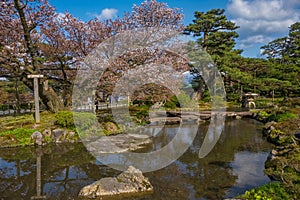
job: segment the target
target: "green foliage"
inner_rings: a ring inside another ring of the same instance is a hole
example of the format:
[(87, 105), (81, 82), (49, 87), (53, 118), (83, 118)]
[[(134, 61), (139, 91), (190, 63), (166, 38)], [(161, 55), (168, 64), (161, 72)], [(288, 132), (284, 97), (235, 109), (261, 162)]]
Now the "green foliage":
[(197, 102), (196, 102), (189, 97), (186, 93), (182, 92), (176, 96), (175, 95), (170, 98), (164, 105), (164, 107), (168, 109), (183, 108), (193, 108), (195, 107)]
[(292, 24), (290, 28), (289, 35), (285, 37), (276, 39), (272, 41), (268, 44), (260, 48), (263, 50), (263, 55), (266, 55), (269, 59), (273, 59), (277, 61), (277, 62), (281, 62), (283, 61), (286, 63), (298, 63), (299, 61), (300, 54), (299, 50), (300, 42), (300, 22), (295, 22), (297, 23)]
[(139, 119), (141, 119), (146, 118), (149, 114), (148, 110), (145, 110), (143, 109), (139, 111), (134, 115)]
[(171, 97), (164, 105), (165, 108), (170, 109), (175, 109), (178, 105), (178, 100), (176, 96), (175, 95)]
[(186, 94), (187, 93), (182, 92), (177, 96), (179, 97), (177, 97), (180, 108), (191, 108), (195, 106), (194, 104), (196, 103)]
[(255, 118), (260, 121), (262, 122), (266, 122), (265, 123), (269, 121), (269, 116), (270, 118), (271, 114), (264, 110), (262, 110), (257, 112), (255, 111), (254, 110), (255, 116)]
[(274, 107), (274, 105), (279, 105), (281, 99), (274, 99), (274, 102), (272, 98), (258, 98), (256, 99), (255, 100), (256, 108), (266, 109), (269, 108)]
[(228, 95), (226, 97), (227, 101), (234, 102), (238, 102), (240, 98), (240, 95), (232, 92), (230, 93), (225, 94)]
[(256, 112), (256, 119), (258, 119), (258, 120), (266, 123), (267, 122), (273, 121), (277, 122), (281, 122), (286, 121), (290, 119), (296, 118), (299, 117), (295, 114), (290, 112), (285, 108), (284, 107), (282, 108), (277, 108), (261, 110)]
[(289, 195), (289, 200), (292, 199), (298, 200), (300, 195), (300, 175), (299, 171), (300, 156), (299, 158), (300, 153), (298, 149), (296, 148), (292, 148), (292, 145), (289, 145), (285, 144), (281, 146), (275, 150), (279, 153), (271, 159), (266, 161), (265, 166), (265, 171), (264, 169), (265, 174), (271, 177), (275, 180), (282, 181), (281, 185)]
[(69, 111), (60, 111), (55, 114), (55, 120), (56, 118), (55, 124), (63, 128), (68, 128), (74, 130), (75, 128), (75, 126), (73, 118), (73, 113)]
[(205, 90), (202, 94), (201, 99), (202, 101), (207, 102), (211, 102), (211, 98), (210, 95), (209, 90)]
[(226, 18), (224, 9), (213, 9), (206, 12), (202, 12), (196, 11), (194, 14), (195, 20), (193, 20), (193, 24), (189, 24), (184, 31), (189, 34), (191, 33), (198, 38), (198, 42), (202, 47), (203, 49), (208, 51), (212, 55), (222, 55), (224, 52), (232, 50), (235, 44), (234, 38), (238, 38), (238, 34), (234, 30), (238, 28), (234, 23), (230, 21)]
[(138, 124), (144, 124), (149, 123), (149, 111), (150, 107), (147, 105), (143, 105), (141, 106), (131, 106), (130, 109), (130, 116), (132, 117), (132, 121), (133, 121)]
[(275, 121), (280, 122), (288, 120), (288, 119), (297, 118), (297, 115), (293, 113), (287, 112), (286, 113), (282, 113), (274, 115), (273, 116), (271, 119)]
[(292, 108), (300, 107), (300, 98), (287, 98), (289, 99), (285, 99), (285, 100), (280, 102), (281, 107), (282, 106), (286, 106)]
[(268, 184), (262, 186), (245, 192), (246, 193), (242, 195), (238, 197), (238, 198), (250, 200), (287, 200), (291, 199), (291, 198), (285, 189), (282, 187), (281, 183), (277, 182), (272, 182)]
[(13, 139), (17, 140), (17, 144), (26, 145), (27, 145), (31, 144), (30, 139), (31, 136), (36, 130), (21, 128), (17, 128), (19, 129), (10, 130), (2, 132), (0, 132), (0, 137), (3, 137), (7, 139)]
[(97, 119), (96, 115), (92, 113), (82, 112), (76, 112), (72, 114), (74, 115), (73, 116), (76, 121), (76, 126), (77, 130), (83, 130), (94, 129), (97, 125)]
[[(67, 128), (72, 130), (76, 130), (76, 128), (80, 128), (80, 130), (86, 130), (92, 127), (97, 120), (97, 119), (96, 115), (92, 113), (82, 112), (74, 112), (74, 113), (70, 111), (60, 111), (55, 114), (55, 120), (56, 118), (55, 124), (63, 128)], [(76, 120), (76, 126), (74, 122), (74, 121), (74, 117)]]
[(291, 93), (295, 93), (299, 94), (300, 89), (299, 84), (299, 76), (300, 72), (299, 63), (300, 54), (299, 50), (300, 46), (300, 38), (299, 40), (300, 32), (300, 22), (295, 22), (290, 28), (289, 35), (285, 37), (276, 39), (272, 41), (266, 45), (260, 48), (263, 50), (263, 55), (266, 55), (269, 60), (268, 60), (273, 69), (270, 69), (268, 74), (270, 82), (270, 88), (281, 91), (282, 95), (287, 96)]

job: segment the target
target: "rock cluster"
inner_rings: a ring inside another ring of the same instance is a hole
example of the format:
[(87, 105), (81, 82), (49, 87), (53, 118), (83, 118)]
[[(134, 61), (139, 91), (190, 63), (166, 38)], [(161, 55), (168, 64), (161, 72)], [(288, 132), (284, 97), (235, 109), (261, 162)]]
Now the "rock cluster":
[(291, 133), (281, 130), (283, 129), (282, 124), (272, 122), (265, 124), (264, 131), (264, 135), (267, 137), (268, 141), (275, 145), (268, 158), (265, 164), (265, 173), (273, 180), (277, 180), (283, 182), (286, 188), (288, 188), (289, 192), (299, 196), (300, 194), (300, 186), (299, 182), (300, 168), (300, 141), (297, 133)]
[(299, 145), (299, 142), (297, 142), (297, 133), (293, 134), (282, 130), (280, 127), (281, 127), (281, 125), (275, 122), (269, 122), (264, 125), (263, 132), (264, 136), (266, 137), (269, 142), (277, 146), (297, 145)]
[(116, 195), (126, 195), (143, 193), (149, 193), (153, 192), (153, 187), (149, 181), (148, 178), (144, 177), (141, 171), (131, 166), (127, 170), (116, 177), (103, 178), (95, 182), (90, 185), (86, 186), (80, 191), (79, 196), (84, 197), (91, 198), (106, 197)]
[(45, 144), (49, 142), (61, 143), (62, 142), (75, 142), (77, 139), (75, 132), (70, 131), (69, 133), (68, 131), (61, 129), (57, 129), (53, 130), (44, 130), (42, 133), (38, 131), (34, 132), (31, 136), (31, 141), (36, 145), (41, 145)]

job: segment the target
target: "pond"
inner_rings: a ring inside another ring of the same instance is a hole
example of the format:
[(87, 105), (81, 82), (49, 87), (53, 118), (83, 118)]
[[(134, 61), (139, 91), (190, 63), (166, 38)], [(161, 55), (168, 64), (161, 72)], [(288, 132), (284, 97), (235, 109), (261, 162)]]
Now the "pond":
[[(208, 128), (208, 124), (201, 124), (193, 144), (179, 159), (168, 166), (157, 171), (145, 173), (154, 187), (154, 193), (146, 195), (133, 197), (129, 199), (218, 199), (231, 198), (243, 193), (248, 189), (264, 184), (270, 181), (268, 177), (263, 174), (264, 165), (271, 148), (262, 136), (261, 131), (263, 125), (252, 119), (243, 119), (241, 120), (226, 120), (225, 129), (213, 150), (205, 158), (199, 159), (198, 154), (202, 142)], [(0, 199), (31, 199), (41, 195), (47, 199), (78, 199), (77, 195), (82, 187), (102, 178), (112, 176), (117, 176), (120, 172), (99, 163), (86, 149), (82, 143), (72, 144), (51, 145), (41, 148), (30, 147), (10, 148), (0, 149)], [(160, 148), (174, 137), (174, 130), (177, 126), (166, 126), (153, 140), (153, 142), (145, 147), (142, 151)]]

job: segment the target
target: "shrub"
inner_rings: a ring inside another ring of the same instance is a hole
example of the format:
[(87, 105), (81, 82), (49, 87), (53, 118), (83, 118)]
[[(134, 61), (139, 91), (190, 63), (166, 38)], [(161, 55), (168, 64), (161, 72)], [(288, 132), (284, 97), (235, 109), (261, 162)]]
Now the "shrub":
[(95, 121), (97, 121), (96, 115), (92, 113), (80, 112), (74, 112), (74, 113), (70, 111), (60, 111), (55, 114), (55, 120), (56, 118), (55, 124), (63, 128), (67, 128), (72, 130), (76, 130), (76, 127), (74, 121), (74, 117), (76, 120), (77, 129), (78, 127), (82, 130), (86, 130), (90, 128), (94, 125)]
[(186, 93), (182, 92), (176, 96), (175, 95), (170, 98), (164, 105), (165, 108), (175, 109), (176, 108), (193, 108), (195, 107), (197, 102), (193, 101)]
[(170, 109), (175, 109), (179, 103), (178, 104), (178, 100), (176, 96), (175, 95), (171, 97), (164, 105), (165, 108)]
[(205, 90), (202, 94), (201, 96), (201, 100), (205, 102), (211, 102), (211, 98), (209, 90)]
[(257, 112), (256, 114), (256, 118), (261, 121), (266, 122), (264, 123), (272, 121), (281, 122), (285, 121), (289, 119), (297, 118), (297, 115), (288, 111), (286, 108), (273, 108), (275, 109), (262, 110)]
[(265, 200), (274, 200), (291, 199), (289, 195), (286, 191), (282, 186), (280, 182), (272, 182), (270, 183), (257, 188), (255, 188), (245, 192), (246, 193), (238, 197), (240, 198), (250, 200), (260, 200), (258, 199)]
[(81, 129), (79, 130), (87, 130), (92, 128), (93, 129), (97, 124), (97, 119), (96, 115), (92, 113), (82, 112), (75, 112), (73, 116), (76, 120), (76, 127), (79, 128)]
[(195, 102), (185, 93), (183, 92), (179, 94), (178, 97), (179, 104), (181, 108), (191, 108), (195, 107), (196, 102)]
[(63, 128), (75, 129), (75, 126), (73, 118), (73, 113), (70, 111), (60, 111), (56, 113), (55, 116), (56, 122), (55, 120), (55, 125), (57, 125)]

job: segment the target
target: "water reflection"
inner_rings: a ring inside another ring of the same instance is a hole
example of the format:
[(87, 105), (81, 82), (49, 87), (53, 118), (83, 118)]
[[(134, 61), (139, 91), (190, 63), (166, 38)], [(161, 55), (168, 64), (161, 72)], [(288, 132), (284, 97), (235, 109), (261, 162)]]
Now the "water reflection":
[[(176, 161), (167, 167), (154, 172), (150, 172), (145, 174), (154, 185), (155, 192), (151, 195), (140, 197), (135, 197), (131, 199), (221, 199), (227, 197), (232, 197), (243, 192), (247, 189), (260, 185), (269, 181), (267, 177), (263, 175), (263, 169), (270, 147), (263, 139), (261, 135), (261, 125), (253, 120), (236, 120), (232, 121), (227, 121), (224, 132), (214, 148), (205, 158), (199, 159), (198, 154), (208, 128), (206, 124), (200, 126), (198, 133), (191, 147)], [(90, 155), (82, 144), (68, 144), (66, 145), (56, 145), (44, 147), (40, 149), (29, 147), (2, 149), (0, 151), (0, 199), (30, 199), (35, 196), (46, 196), (46, 199), (77, 199), (78, 193), (82, 187), (104, 177), (115, 176), (120, 172), (107, 167), (96, 161), (94, 157)], [(174, 136), (173, 130), (177, 128), (173, 126), (165, 129), (153, 138), (153, 143), (144, 148), (142, 152), (152, 151), (160, 148), (166, 145)], [(36, 170), (40, 165), (40, 171)], [(40, 172), (40, 178), (37, 176)]]
[(42, 190), (41, 192), (42, 187), (41, 178), (41, 169), (42, 171), (41, 162), (41, 158), (43, 153), (42, 150), (42, 146), (41, 148), (40, 146), (36, 148), (36, 196), (32, 196), (31, 199), (46, 199), (46, 196), (44, 195), (42, 195)]

